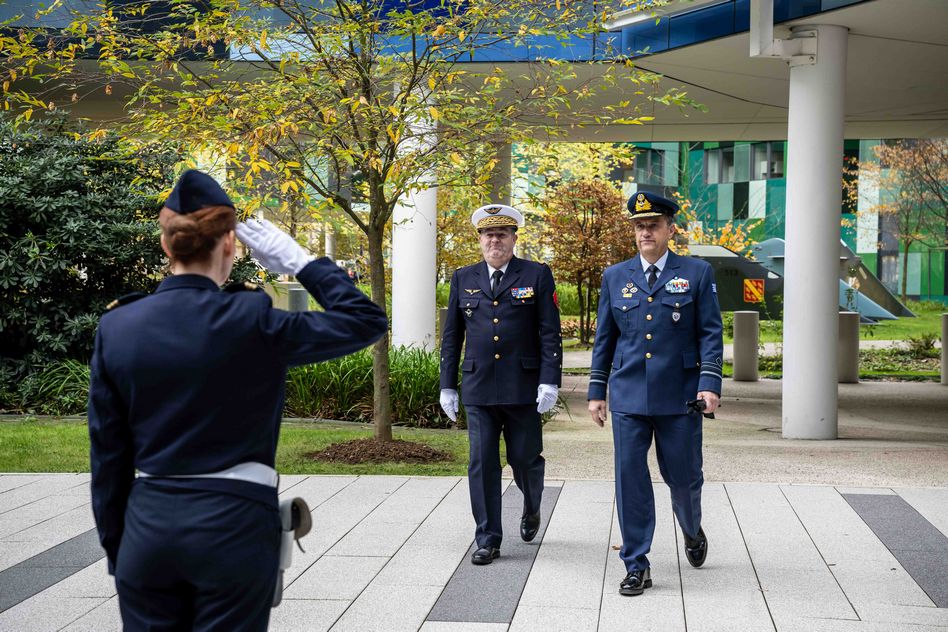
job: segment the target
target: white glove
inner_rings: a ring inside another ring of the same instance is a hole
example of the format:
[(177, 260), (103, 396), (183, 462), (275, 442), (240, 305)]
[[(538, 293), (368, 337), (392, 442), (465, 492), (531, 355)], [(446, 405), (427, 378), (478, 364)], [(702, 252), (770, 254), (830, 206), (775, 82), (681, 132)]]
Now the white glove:
[(250, 248), (252, 256), (264, 267), (272, 272), (279, 274), (296, 274), (315, 258), (304, 250), (292, 237), (266, 220), (250, 219), (236, 226), (236, 233), (242, 242)]
[(537, 410), (541, 415), (552, 409), (556, 402), (558, 397), (558, 387), (550, 384), (540, 384), (538, 387), (538, 396), (536, 400), (538, 404)]
[(457, 390), (453, 389), (442, 389), (440, 393), (440, 406), (448, 417), (453, 421), (457, 421), (457, 414), (459, 410), (459, 398)]

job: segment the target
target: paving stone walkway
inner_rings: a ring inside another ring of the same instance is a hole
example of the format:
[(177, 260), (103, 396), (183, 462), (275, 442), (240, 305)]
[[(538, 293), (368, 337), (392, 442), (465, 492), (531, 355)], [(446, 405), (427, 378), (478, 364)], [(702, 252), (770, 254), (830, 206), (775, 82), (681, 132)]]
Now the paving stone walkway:
[[(537, 631), (841, 631), (948, 630), (948, 488), (864, 488), (746, 483), (705, 484), (703, 525), (710, 539), (708, 563), (694, 570), (684, 560), (680, 533), (674, 525), (667, 489), (656, 482), (657, 525), (651, 558), (654, 587), (638, 598), (620, 597), (616, 588), (624, 573), (614, 547), (619, 543), (612, 481), (587, 480), (548, 481), (542, 534), (532, 545), (520, 542), (517, 529), (521, 496), (511, 484), (504, 495), (506, 540), (500, 558), (488, 567), (469, 565), (473, 527), (465, 478), (283, 476), (282, 494), (303, 496), (314, 510), (314, 529), (286, 577), (285, 601), (272, 613), (271, 630), (474, 632)], [(115, 590), (94, 536), (86, 475), (0, 475), (0, 631), (88, 630), (99, 632), (121, 629)]]

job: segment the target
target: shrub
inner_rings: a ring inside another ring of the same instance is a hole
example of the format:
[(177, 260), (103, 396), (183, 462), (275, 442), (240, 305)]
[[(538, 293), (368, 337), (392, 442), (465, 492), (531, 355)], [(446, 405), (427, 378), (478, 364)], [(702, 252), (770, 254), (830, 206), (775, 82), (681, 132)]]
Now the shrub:
[(165, 260), (157, 238), (158, 193), (170, 186), (174, 158), (169, 153), (130, 147), (112, 135), (90, 142), (62, 119), (54, 118), (14, 128), (8, 120), (0, 120), (0, 327), (0, 354), (6, 397), (19, 389), (17, 384), (33, 372), (48, 374), (62, 369), (56, 364), (67, 359), (85, 361), (90, 355), (98, 319), (108, 303), (124, 293), (153, 290)]
[(723, 337), (733, 338), (734, 332), (733, 328), (734, 326), (734, 317), (733, 312), (727, 311), (722, 311), (721, 313), (723, 328)]
[(66, 360), (41, 367), (28, 375), (20, 382), (16, 395), (19, 401), (19, 409), (27, 412), (58, 415), (69, 415), (86, 413), (89, 383), (89, 366), (76, 360)]
[[(288, 374), (286, 409), (287, 415), (352, 421), (371, 422), (373, 406), (372, 371), (372, 357), (368, 349), (333, 361), (293, 368)], [(440, 357), (437, 351), (403, 348), (395, 348), (390, 351), (390, 377), (393, 423), (400, 425), (433, 428), (447, 428), (453, 424), (440, 409), (439, 400)]]
[[(578, 297), (575, 284), (565, 283), (557, 283), (556, 288), (559, 304), (561, 316), (578, 316), (580, 312)], [(595, 314), (595, 308), (592, 313)]]
[(939, 337), (938, 333), (928, 332), (916, 336), (912, 336), (907, 339), (908, 348), (907, 351), (911, 357), (917, 359), (938, 357), (939, 353), (935, 346), (935, 344)]

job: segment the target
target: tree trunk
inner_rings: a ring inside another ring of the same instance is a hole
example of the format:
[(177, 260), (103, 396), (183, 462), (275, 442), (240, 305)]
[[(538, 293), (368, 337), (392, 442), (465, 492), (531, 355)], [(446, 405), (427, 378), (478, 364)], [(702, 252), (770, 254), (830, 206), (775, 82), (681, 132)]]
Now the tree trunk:
[[(392, 441), (392, 419), (391, 414), (389, 350), (390, 342), (389, 334), (387, 332), (373, 347), (373, 396), (374, 400), (373, 415), (375, 438), (381, 441)], [(369, 258), (372, 300), (384, 310), (386, 306), (385, 272), (383, 248), (383, 231), (374, 227), (369, 228), (368, 234)]]
[(575, 283), (577, 294), (579, 310), (579, 322), (578, 337), (581, 344), (588, 344), (588, 315), (585, 306), (585, 298), (583, 292), (582, 279), (582, 275), (577, 275), (575, 279)]
[(901, 302), (904, 304), (906, 300), (907, 284), (907, 277), (908, 259), (909, 249), (912, 241), (906, 240), (903, 253), (901, 284)]

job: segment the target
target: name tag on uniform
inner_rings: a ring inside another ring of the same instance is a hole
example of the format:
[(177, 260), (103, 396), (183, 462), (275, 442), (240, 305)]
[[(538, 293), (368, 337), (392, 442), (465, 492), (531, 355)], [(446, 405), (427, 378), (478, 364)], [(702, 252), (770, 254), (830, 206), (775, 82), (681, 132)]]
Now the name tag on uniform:
[(690, 285), (688, 280), (679, 278), (676, 277), (665, 284), (665, 289), (666, 293), (673, 294), (685, 293), (689, 291)]
[(522, 287), (520, 288), (511, 288), (510, 292), (514, 299), (523, 299), (530, 298), (534, 297), (534, 287)]

